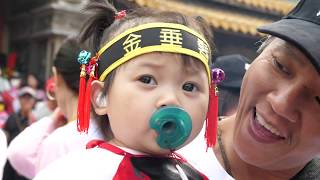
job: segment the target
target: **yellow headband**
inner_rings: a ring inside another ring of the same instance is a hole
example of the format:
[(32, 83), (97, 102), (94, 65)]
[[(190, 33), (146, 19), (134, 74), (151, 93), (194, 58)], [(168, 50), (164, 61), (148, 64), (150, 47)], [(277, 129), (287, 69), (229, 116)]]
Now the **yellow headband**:
[(104, 45), (98, 52), (99, 62), (99, 73), (100, 75), (99, 80), (104, 81), (107, 75), (114, 69), (131, 59), (140, 55), (152, 52), (168, 52), (182, 54), (191, 56), (201, 61), (204, 65), (206, 69), (210, 84), (211, 78), (211, 70), (208, 63), (210, 59), (211, 53), (209, 44), (207, 42), (200, 34), (186, 26), (180, 24), (170, 23), (147, 23), (127, 30), (117, 36), (109, 42)]

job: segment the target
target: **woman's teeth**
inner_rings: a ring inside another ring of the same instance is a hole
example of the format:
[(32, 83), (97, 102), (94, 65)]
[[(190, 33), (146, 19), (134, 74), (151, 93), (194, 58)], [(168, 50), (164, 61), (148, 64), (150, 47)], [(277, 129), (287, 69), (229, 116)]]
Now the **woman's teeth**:
[(282, 137), (284, 136), (281, 136), (280, 132), (269, 124), (257, 113), (256, 114), (256, 119), (260, 125), (261, 125), (267, 129), (272, 133), (278, 136)]

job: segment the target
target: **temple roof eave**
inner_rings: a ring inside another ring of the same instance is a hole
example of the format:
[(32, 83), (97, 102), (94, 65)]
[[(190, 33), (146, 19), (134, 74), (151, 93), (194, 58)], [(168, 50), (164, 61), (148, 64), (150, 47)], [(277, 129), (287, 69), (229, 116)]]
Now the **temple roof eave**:
[(267, 24), (272, 23), (272, 21), (267, 19), (258, 18), (251, 16), (234, 12), (219, 9), (215, 8), (210, 8), (196, 5), (180, 1), (164, 0), (134, 0), (140, 6), (142, 6), (160, 10), (165, 10), (172, 9), (172, 7), (175, 7), (175, 11), (183, 14), (187, 14), (193, 16), (201, 16), (215, 29), (221, 29), (226, 31), (230, 31), (254, 36), (260, 36), (264, 35), (256, 31), (259, 26)]

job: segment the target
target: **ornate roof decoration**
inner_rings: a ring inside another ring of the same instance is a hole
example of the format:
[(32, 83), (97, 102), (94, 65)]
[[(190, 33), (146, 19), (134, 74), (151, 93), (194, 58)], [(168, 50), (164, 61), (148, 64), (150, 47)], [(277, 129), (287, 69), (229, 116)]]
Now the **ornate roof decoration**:
[[(173, 9), (178, 12), (185, 14), (192, 15), (196, 16), (197, 15), (201, 16), (206, 19), (213, 28), (218, 29), (222, 29), (226, 31), (230, 31), (239, 33), (246, 34), (253, 36), (262, 36), (262, 34), (258, 33), (256, 30), (257, 27), (266, 24), (273, 22), (267, 19), (255, 18), (255, 17), (233, 12), (229, 11), (223, 11), (220, 9), (214, 8), (210, 8), (199, 6), (181, 1), (163, 0), (134, 0), (138, 5), (160, 10), (164, 10)], [(248, 1), (250, 0), (242, 0), (244, 1)], [(251, 1), (256, 1), (252, 0)], [(271, 0), (274, 1), (276, 0)]]
[(256, 7), (254, 8), (264, 9), (270, 11), (270, 12), (275, 11), (280, 13), (283, 15), (287, 14), (295, 5), (296, 4), (285, 0), (233, 0), (239, 3), (243, 4), (250, 7)]

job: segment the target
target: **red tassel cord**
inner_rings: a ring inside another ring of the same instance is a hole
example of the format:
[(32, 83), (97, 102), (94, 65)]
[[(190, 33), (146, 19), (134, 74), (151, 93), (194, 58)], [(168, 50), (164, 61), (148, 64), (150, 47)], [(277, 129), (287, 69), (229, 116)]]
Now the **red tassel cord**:
[(81, 66), (80, 78), (79, 91), (78, 103), (77, 118), (77, 130), (80, 132), (84, 131), (83, 130), (84, 109), (84, 105), (83, 107), (85, 94), (86, 88), (86, 66), (87, 65), (83, 64)]
[(97, 79), (95, 75), (95, 71), (96, 67), (94, 57), (93, 59), (90, 63), (90, 75), (89, 79), (87, 83), (86, 91), (84, 99), (84, 113), (83, 126), (82, 131), (86, 133), (88, 132), (90, 121), (91, 102), (90, 100), (91, 88), (92, 81)]
[(84, 99), (84, 112), (82, 124), (82, 132), (88, 133), (90, 117), (91, 104), (90, 100), (91, 84), (93, 80), (93, 79), (90, 75), (90, 77), (87, 83), (86, 91)]
[(209, 103), (207, 115), (206, 124), (206, 130), (205, 135), (207, 147), (207, 151), (209, 147), (214, 147), (214, 146), (216, 142), (217, 127), (218, 121), (218, 94), (217, 96), (218, 90), (214, 83), (211, 83), (209, 95)]

